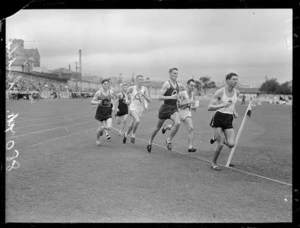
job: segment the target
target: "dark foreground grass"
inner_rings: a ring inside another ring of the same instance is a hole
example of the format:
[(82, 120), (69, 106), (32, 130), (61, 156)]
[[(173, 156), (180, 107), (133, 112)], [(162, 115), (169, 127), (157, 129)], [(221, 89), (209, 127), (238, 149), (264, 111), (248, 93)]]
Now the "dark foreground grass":
[[(146, 142), (149, 138), (157, 117), (159, 102), (153, 101), (149, 110), (145, 112), (138, 130), (136, 143), (132, 144), (129, 139), (125, 146), (113, 130), (111, 134), (113, 139), (109, 142), (102, 138), (102, 144), (98, 149), (95, 144), (95, 133), (97, 126), (94, 117), (95, 110), (89, 104), (88, 100), (45, 100), (31, 104), (25, 101), (14, 101), (7, 104), (7, 110), (19, 114), (15, 123), (15, 135), (7, 134), (7, 140), (14, 140), (16, 149), (21, 153), (16, 159), (20, 164), (20, 168), (6, 173), (6, 222), (178, 222), (217, 223), (221, 222), (272, 223), (287, 223), (292, 221), (292, 189), (290, 185), (292, 178), (292, 128), (291, 107), (265, 104), (254, 108), (251, 117), (247, 121), (232, 162), (239, 171), (223, 167), (221, 172), (215, 172), (209, 167), (212, 154), (209, 142), (212, 132), (209, 122), (213, 114), (206, 110), (207, 102), (202, 102), (201, 107), (193, 114), (194, 122), (196, 154), (187, 154), (187, 129), (182, 125), (173, 142), (174, 151), (168, 151), (165, 146), (166, 135), (158, 133), (150, 155), (146, 150)], [(237, 105), (240, 116), (234, 124), (237, 132), (246, 107)], [(230, 150), (225, 148), (219, 159), (221, 165), (225, 166)], [(253, 176), (244, 172), (254, 173), (260, 176)], [(6, 157), (10, 156), (12, 152), (6, 151)]]

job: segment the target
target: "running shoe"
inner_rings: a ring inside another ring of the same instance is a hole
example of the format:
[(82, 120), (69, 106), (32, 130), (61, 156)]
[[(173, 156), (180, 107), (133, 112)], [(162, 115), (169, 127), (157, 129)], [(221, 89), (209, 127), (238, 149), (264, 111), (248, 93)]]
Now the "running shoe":
[(109, 140), (111, 139), (111, 136), (110, 135), (106, 135), (106, 139)]
[(212, 144), (217, 140), (215, 138), (211, 138), (210, 140), (210, 144)]
[(211, 168), (216, 171), (221, 171), (221, 169), (217, 166), (219, 165), (213, 164), (212, 163)]
[(150, 154), (152, 147), (152, 146), (153, 145), (149, 144), (147, 146), (147, 150)]
[(172, 147), (171, 142), (166, 141), (168, 150), (172, 150)]
[(196, 149), (195, 148), (192, 148), (188, 149), (188, 152), (196, 152)]
[(127, 139), (124, 133), (123, 138), (123, 144), (125, 144)]
[(135, 141), (135, 137), (131, 137), (131, 141), (134, 145)]

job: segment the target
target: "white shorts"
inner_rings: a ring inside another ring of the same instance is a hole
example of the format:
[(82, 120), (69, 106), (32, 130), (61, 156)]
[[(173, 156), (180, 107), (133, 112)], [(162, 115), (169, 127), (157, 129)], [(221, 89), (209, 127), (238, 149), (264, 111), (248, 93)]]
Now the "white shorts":
[(189, 110), (185, 110), (179, 109), (179, 116), (181, 121), (183, 121), (188, 117), (192, 117), (191, 111)]
[(139, 118), (143, 117), (142, 116), (142, 112), (143, 114), (144, 107), (138, 106), (134, 104), (130, 104), (129, 108), (130, 116), (132, 111), (136, 111), (138, 114)]

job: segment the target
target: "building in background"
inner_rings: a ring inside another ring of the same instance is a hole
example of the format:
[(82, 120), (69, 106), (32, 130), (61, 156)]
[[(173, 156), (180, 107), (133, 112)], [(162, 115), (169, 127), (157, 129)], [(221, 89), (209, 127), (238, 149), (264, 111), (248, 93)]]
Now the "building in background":
[[(33, 70), (34, 67), (40, 67), (40, 56), (39, 52), (37, 48), (33, 49), (26, 49), (24, 46), (24, 40), (20, 39), (12, 39), (9, 48), (9, 52), (11, 52), (10, 60), (15, 59), (11, 65), (11, 70), (21, 71), (25, 72), (29, 72)], [(7, 66), (8, 68), (8, 63)]]

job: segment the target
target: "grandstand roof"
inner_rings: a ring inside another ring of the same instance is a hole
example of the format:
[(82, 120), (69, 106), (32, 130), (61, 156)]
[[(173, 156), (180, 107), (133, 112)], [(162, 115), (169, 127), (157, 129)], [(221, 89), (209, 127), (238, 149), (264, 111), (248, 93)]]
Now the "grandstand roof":
[(14, 66), (21, 66), (25, 65), (28, 60), (29, 59), (15, 59), (12, 63), (11, 65)]

